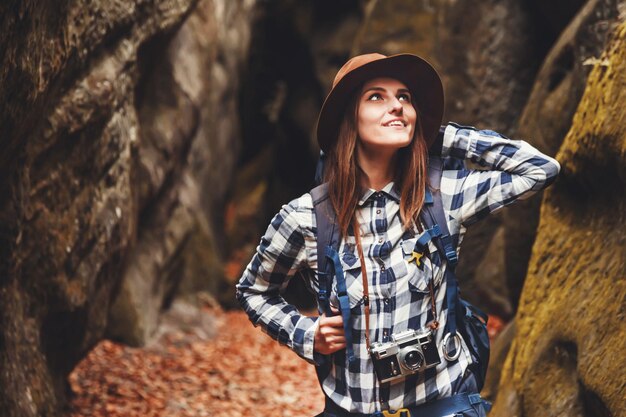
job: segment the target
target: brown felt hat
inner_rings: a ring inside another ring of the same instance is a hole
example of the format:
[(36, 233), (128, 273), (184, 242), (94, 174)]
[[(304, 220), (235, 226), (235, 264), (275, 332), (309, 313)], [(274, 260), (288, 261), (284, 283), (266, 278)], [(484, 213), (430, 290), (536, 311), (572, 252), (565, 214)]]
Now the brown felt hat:
[(325, 152), (331, 149), (337, 139), (340, 124), (343, 118), (345, 110), (351, 97), (363, 83), (370, 79), (378, 77), (391, 77), (403, 82), (409, 89), (413, 98), (417, 105), (422, 125), (424, 137), (429, 148), (437, 136), (442, 121), (444, 106), (444, 96), (442, 83), (438, 74), (431, 64), (422, 58), (411, 54), (402, 54), (387, 56), (376, 53), (354, 56), (341, 67), (334, 79), (332, 89), (324, 101), (319, 115), (317, 127), (317, 138), (320, 148)]

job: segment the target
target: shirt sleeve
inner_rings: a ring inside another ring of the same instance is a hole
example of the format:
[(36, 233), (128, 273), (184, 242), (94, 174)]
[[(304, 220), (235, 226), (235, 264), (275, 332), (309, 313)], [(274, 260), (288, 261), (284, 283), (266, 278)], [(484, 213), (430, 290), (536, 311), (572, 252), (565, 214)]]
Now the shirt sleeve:
[(285, 205), (273, 219), (261, 240), (251, 261), (246, 268), (236, 287), (236, 297), (254, 325), (259, 326), (270, 336), (281, 344), (286, 345), (307, 361), (314, 364), (313, 343), (318, 317), (303, 316), (293, 305), (286, 302), (281, 294), (296, 271), (307, 266), (305, 239), (301, 226), (303, 216), (310, 215), (299, 210), (297, 200), (293, 200), (289, 205)]
[[(556, 160), (544, 154), (523, 140), (511, 140), (491, 130), (478, 130), (472, 127), (465, 127), (450, 123), (445, 129), (442, 152), (443, 161), (452, 159), (465, 162), (463, 164), (444, 162), (444, 166), (457, 167), (453, 169), (444, 169), (441, 190), (444, 206), (449, 208), (449, 214), (464, 226), (468, 226), (518, 199), (524, 199), (545, 188), (555, 180), (560, 170), (560, 165)], [(472, 170), (466, 166), (468, 161), (481, 168)]]

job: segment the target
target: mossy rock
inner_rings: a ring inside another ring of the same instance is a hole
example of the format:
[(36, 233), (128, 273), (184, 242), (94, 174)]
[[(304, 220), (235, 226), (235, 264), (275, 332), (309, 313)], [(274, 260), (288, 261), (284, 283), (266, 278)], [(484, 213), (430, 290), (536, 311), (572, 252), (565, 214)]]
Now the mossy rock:
[(626, 23), (620, 23), (605, 52), (593, 68), (572, 125), (557, 156), (562, 165), (561, 176), (555, 185), (546, 192), (529, 270), (516, 319), (517, 333), (503, 371), (498, 396), (491, 416), (621, 416), (626, 408), (624, 369), (626, 365), (624, 342), (626, 331), (624, 323), (626, 290), (626, 192), (626, 113), (623, 106), (626, 101)]

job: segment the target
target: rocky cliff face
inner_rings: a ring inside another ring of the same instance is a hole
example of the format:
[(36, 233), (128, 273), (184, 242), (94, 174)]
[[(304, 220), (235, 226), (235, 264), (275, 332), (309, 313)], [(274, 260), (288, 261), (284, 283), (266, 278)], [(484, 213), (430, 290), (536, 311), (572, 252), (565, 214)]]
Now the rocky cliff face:
[(570, 129), (557, 155), (563, 167), (560, 179), (545, 195), (537, 237), (517, 317), (517, 333), (503, 371), (499, 393), (491, 416), (615, 416), (623, 414), (626, 407), (622, 369), (626, 366), (626, 355), (623, 348), (624, 326), (624, 298), (626, 294), (626, 242), (624, 232), (626, 225), (626, 114), (623, 108), (626, 98), (626, 24), (621, 23), (605, 53), (596, 60)]
[[(592, 0), (586, 2), (563, 31), (546, 57), (532, 87), (528, 100), (520, 116), (515, 135), (521, 138), (532, 138), (534, 145), (551, 156), (556, 153), (570, 127), (574, 113), (582, 95), (589, 72), (606, 45), (607, 34), (611, 32), (620, 19), (616, 1), (608, 0)], [(506, 276), (511, 302), (516, 306), (526, 274), (537, 224), (539, 220), (539, 209), (541, 198), (521, 202), (503, 213), (503, 241), (506, 246), (505, 268), (501, 273)], [(519, 222), (520, 217), (526, 222)]]
[[(560, 35), (546, 57), (537, 76), (516, 128), (516, 136), (523, 138), (532, 138), (534, 144), (541, 150), (551, 155), (556, 153), (571, 126), (571, 122), (583, 92), (589, 72), (606, 46), (607, 36), (625, 16), (619, 12), (624, 2), (590, 0), (579, 10)], [(479, 281), (485, 283), (505, 280), (508, 299), (515, 311), (524, 284), (539, 219), (541, 197), (518, 202), (503, 212), (502, 223), (497, 229), (478, 269), (486, 272)], [(484, 394), (493, 399), (498, 387), (504, 356), (500, 354), (499, 359), (492, 359)], [(495, 350), (507, 351), (514, 333), (510, 331), (506, 336), (496, 341)], [(489, 260), (499, 259), (495, 265)]]
[(0, 408), (4, 416), (56, 416), (66, 394), (66, 376), (74, 366), (106, 333), (132, 344), (142, 344), (155, 328), (158, 313), (182, 287), (206, 289), (207, 258), (216, 257), (220, 228), (216, 219), (236, 157), (238, 138), (237, 98), (238, 72), (248, 44), (246, 16), (253, 2), (175, 0), (119, 2), (68, 1), (45, 4), (9, 1), (0, 5), (0, 20), (3, 30), (0, 36), (0, 122), (3, 144), (0, 160), (1, 271), (0, 276)]
[(120, 289), (111, 308), (107, 335), (134, 345), (143, 345), (155, 331), (160, 311), (168, 305), (176, 294), (187, 294), (202, 290), (230, 294), (233, 290), (221, 288), (223, 248), (219, 244), (225, 240), (222, 225), (223, 198), (230, 187), (232, 174), (241, 144), (239, 124), (238, 97), (241, 67), (247, 52), (249, 26), (248, 19), (251, 3), (220, 1), (200, 1), (175, 33), (162, 35), (143, 45), (138, 54), (139, 81), (136, 88), (138, 124), (142, 139), (137, 154), (137, 197), (139, 226), (136, 243), (130, 251)]

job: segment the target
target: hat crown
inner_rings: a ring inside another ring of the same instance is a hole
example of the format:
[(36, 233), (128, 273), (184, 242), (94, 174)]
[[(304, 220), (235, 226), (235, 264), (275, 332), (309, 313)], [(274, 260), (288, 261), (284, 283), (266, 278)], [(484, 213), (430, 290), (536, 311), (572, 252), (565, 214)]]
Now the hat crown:
[(374, 61), (387, 58), (388, 57), (379, 53), (370, 53), (356, 56), (347, 61), (340, 69), (336, 75), (333, 82), (333, 88), (349, 73), (354, 70), (362, 66)]

